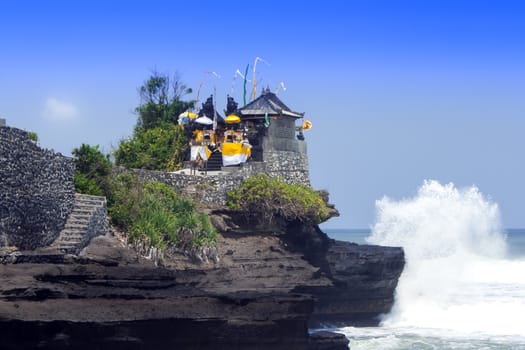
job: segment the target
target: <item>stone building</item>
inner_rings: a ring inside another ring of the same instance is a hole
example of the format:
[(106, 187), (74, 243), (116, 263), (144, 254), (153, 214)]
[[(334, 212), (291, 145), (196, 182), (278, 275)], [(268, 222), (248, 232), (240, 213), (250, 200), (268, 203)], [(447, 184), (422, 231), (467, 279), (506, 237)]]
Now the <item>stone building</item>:
[(296, 122), (304, 117), (304, 113), (294, 112), (279, 99), (276, 94), (272, 93), (269, 89), (263, 89), (262, 93), (259, 97), (238, 110), (237, 112), (241, 120), (245, 125), (250, 143), (252, 146), (252, 159), (255, 161), (276, 161), (279, 152), (291, 152), (296, 153), (300, 156), (306, 156), (306, 146), (304, 139), (300, 139), (299, 131)]

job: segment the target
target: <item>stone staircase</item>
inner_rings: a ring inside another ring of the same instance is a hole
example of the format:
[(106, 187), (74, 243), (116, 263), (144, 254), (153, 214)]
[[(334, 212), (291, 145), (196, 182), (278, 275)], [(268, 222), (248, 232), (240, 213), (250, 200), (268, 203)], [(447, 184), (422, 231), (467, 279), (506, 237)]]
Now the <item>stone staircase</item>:
[(209, 158), (207, 162), (207, 170), (210, 171), (220, 171), (223, 165), (222, 160), (222, 154), (219, 152), (213, 152)]
[(74, 207), (68, 218), (64, 227), (57, 238), (49, 248), (68, 254), (77, 254), (86, 246), (93, 237), (106, 234), (109, 229), (109, 224), (107, 215), (106, 198), (104, 197), (81, 194), (75, 194)]

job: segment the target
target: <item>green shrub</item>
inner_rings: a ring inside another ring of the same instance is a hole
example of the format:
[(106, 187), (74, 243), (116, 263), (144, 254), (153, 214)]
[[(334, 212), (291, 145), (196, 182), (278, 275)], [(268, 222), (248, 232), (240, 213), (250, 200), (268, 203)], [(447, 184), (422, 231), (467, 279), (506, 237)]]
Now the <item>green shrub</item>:
[(112, 166), (108, 155), (104, 155), (99, 149), (99, 145), (91, 146), (83, 143), (79, 148), (75, 148), (72, 152), (75, 166), (74, 181), (75, 188), (77, 192), (93, 195), (106, 195), (107, 187), (108, 176), (111, 170)]
[(104, 190), (98, 185), (96, 180), (92, 178), (89, 178), (87, 174), (75, 173), (74, 177), (74, 181), (75, 191), (79, 193), (94, 195), (100, 196), (104, 196), (105, 194)]
[(265, 174), (259, 174), (248, 179), (238, 188), (228, 193), (228, 206), (233, 209), (242, 210), (251, 216), (260, 218), (264, 221), (268, 223), (272, 222), (273, 218), (277, 216), (290, 220), (308, 221), (317, 224), (321, 223), (329, 218), (329, 211), (326, 204), (323, 200), (320, 192), (314, 190), (308, 186), (300, 184), (295, 184), (291, 185), (278, 178), (272, 178)]
[(188, 146), (188, 141), (186, 137), (182, 126), (164, 122), (157, 127), (148, 129), (138, 128), (130, 138), (120, 141), (118, 148), (114, 152), (116, 164), (125, 166), (129, 168), (138, 168), (154, 170), (172, 171), (180, 169)]
[(195, 203), (190, 199), (180, 195), (167, 185), (163, 183), (154, 181), (143, 183), (139, 182), (137, 178), (127, 172), (117, 176), (111, 183), (108, 201), (108, 210), (113, 224), (129, 233), (129, 238), (132, 242), (143, 240), (156, 247), (165, 248), (169, 246), (189, 247), (196, 246), (213, 246), (216, 241), (216, 233), (207, 216), (196, 212)]
[(29, 131), (28, 134), (29, 139), (35, 142), (35, 143), (38, 142), (38, 134), (35, 132)]

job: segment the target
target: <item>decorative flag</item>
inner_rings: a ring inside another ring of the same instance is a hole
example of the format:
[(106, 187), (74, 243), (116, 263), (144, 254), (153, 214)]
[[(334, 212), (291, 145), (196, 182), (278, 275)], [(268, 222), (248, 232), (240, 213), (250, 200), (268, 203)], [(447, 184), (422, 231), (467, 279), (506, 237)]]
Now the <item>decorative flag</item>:
[(283, 92), (284, 91), (286, 91), (286, 88), (284, 82), (280, 82), (280, 83), (277, 87), (275, 92), (276, 96), (279, 92), (282, 87)]
[(308, 120), (305, 119), (303, 122), (302, 129), (305, 130), (310, 130), (312, 127), (312, 123)]
[(256, 79), (256, 70), (257, 62), (260, 61), (261, 61), (267, 65), (270, 66), (270, 64), (266, 61), (263, 59), (259, 57), (256, 57), (254, 62), (253, 73), (253, 81), (252, 96), (252, 100), (255, 100), (256, 98), (256, 84), (257, 86)]
[(246, 68), (244, 76), (244, 93), (243, 97), (244, 105), (246, 105), (246, 92), (247, 94), (246, 85), (247, 80), (246, 77), (248, 73), (249, 67), (249, 63), (246, 67)]
[[(217, 125), (217, 120), (216, 103), (215, 105), (216, 97), (216, 89), (214, 85), (213, 105), (213, 114), (214, 112), (213, 121), (213, 132), (215, 133)], [(213, 73), (215, 73), (214, 71)]]
[(267, 128), (270, 126), (270, 119), (267, 112), (266, 111), (265, 116), (264, 126)]

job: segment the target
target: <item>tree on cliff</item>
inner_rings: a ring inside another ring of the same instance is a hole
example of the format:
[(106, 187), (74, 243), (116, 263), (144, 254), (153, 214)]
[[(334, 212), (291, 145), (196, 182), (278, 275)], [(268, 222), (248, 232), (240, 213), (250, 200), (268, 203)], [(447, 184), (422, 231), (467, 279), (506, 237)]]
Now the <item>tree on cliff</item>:
[(75, 166), (74, 181), (76, 191), (80, 193), (95, 195), (106, 195), (107, 187), (108, 176), (111, 170), (112, 164), (109, 159), (109, 155), (104, 155), (99, 149), (99, 145), (91, 146), (83, 143), (79, 148), (75, 148), (72, 152)]
[(118, 147), (114, 153), (116, 164), (132, 168), (140, 168), (154, 170), (173, 171), (181, 168), (185, 153), (188, 146), (183, 127), (178, 124), (178, 115), (193, 106), (194, 102), (181, 100), (182, 96), (192, 92), (179, 79), (177, 75), (171, 76), (153, 71), (152, 75), (139, 89), (141, 104), (135, 109), (138, 115), (137, 123), (133, 135), (127, 139), (121, 140)]
[(161, 126), (166, 122), (174, 124), (178, 122), (178, 116), (185, 111), (193, 107), (195, 101), (184, 101), (180, 98), (192, 92), (191, 88), (187, 88), (180, 80), (179, 76), (176, 74), (172, 76), (153, 71), (149, 79), (138, 89), (141, 100), (141, 104), (135, 110), (138, 115), (137, 128), (142, 129), (148, 129)]

